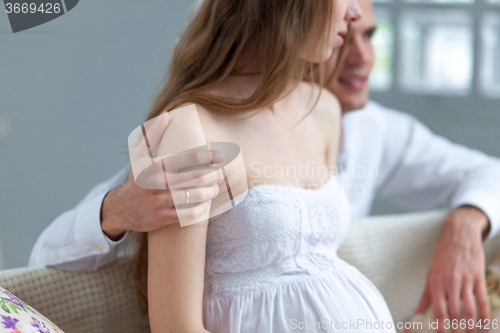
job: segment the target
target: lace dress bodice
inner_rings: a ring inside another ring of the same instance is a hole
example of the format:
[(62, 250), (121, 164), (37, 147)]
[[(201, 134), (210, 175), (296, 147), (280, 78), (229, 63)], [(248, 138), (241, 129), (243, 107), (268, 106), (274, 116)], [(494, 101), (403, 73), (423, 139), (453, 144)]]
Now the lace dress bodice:
[(309, 324), (307, 332), (366, 332), (395, 333), (394, 326), (375, 329), (352, 328), (349, 324), (359, 319), (381, 323), (393, 323), (388, 307), (379, 291), (361, 272), (338, 257), (336, 252), (347, 235), (349, 222), (349, 202), (341, 186), (334, 175), (319, 189), (313, 190), (281, 185), (261, 185), (251, 188), (236, 198), (237, 206), (209, 220), (207, 239), (203, 309), (203, 322), (207, 331), (221, 333), (280, 333), (301, 331)]
[(314, 190), (290, 186), (274, 185), (260, 185), (249, 189), (245, 199), (236, 207), (222, 214), (210, 219), (207, 240), (205, 288), (205, 297), (229, 296), (253, 291), (257, 288), (268, 287), (321, 271), (334, 268), (338, 258), (336, 252), (347, 235), (349, 218), (349, 203), (344, 191), (333, 175), (322, 187)]

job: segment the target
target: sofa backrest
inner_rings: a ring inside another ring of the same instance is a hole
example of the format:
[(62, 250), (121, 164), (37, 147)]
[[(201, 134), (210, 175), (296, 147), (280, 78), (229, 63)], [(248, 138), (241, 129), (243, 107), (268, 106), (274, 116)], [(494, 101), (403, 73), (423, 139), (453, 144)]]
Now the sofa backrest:
[[(67, 333), (130, 333), (147, 332), (147, 315), (143, 314), (135, 292), (133, 278), (127, 274), (130, 260), (127, 256), (97, 271), (87, 272), (74, 272), (64, 271), (53, 268), (24, 268), (0, 272), (0, 285), (22, 299), (54, 322)], [(446, 214), (443, 210), (423, 213), (388, 216), (373, 217), (352, 222), (347, 238), (338, 252), (339, 256), (357, 268), (369, 278), (379, 289), (389, 305), (396, 323), (409, 319), (418, 303), (425, 283), (425, 277), (435, 243), (437, 239), (442, 221)], [(486, 244), (487, 263), (491, 262), (498, 252), (500, 237), (496, 237)]]

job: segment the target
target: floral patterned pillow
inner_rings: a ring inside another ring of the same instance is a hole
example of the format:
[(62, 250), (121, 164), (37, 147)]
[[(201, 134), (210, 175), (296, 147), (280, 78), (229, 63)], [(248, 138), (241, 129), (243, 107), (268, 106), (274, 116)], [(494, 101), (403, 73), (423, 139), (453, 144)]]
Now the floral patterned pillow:
[(0, 287), (0, 333), (64, 333), (62, 330), (27, 304), (6, 290)]

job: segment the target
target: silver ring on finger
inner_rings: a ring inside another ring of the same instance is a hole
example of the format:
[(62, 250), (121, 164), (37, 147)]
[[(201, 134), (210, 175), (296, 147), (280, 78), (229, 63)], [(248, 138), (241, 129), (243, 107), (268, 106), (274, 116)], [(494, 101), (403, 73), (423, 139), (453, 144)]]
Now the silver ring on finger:
[(185, 194), (186, 197), (185, 204), (188, 204), (189, 203), (190, 195), (189, 191), (187, 190), (186, 189)]

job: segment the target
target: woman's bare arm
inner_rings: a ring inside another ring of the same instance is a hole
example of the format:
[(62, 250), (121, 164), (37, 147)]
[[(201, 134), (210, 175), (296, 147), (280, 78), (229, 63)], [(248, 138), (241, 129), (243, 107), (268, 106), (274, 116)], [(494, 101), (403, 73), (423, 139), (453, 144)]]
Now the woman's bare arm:
[(208, 332), (203, 328), (202, 317), (203, 287), (204, 278), (205, 250), (208, 221), (204, 221), (190, 226), (182, 227), (178, 224), (171, 225), (149, 234), (148, 296), (150, 324), (152, 333), (169, 332)]
[[(148, 281), (148, 299), (150, 324), (152, 333), (175, 332), (207, 332), (203, 326), (202, 315), (206, 239), (211, 201), (199, 205), (198, 213), (192, 219), (201, 217), (202, 221), (182, 228), (179, 222), (150, 233), (148, 237), (149, 242)], [(175, 110), (170, 113), (170, 124), (163, 136), (157, 155), (174, 154), (199, 145), (205, 140), (203, 132), (199, 133), (200, 127), (192, 124), (199, 124), (196, 114), (188, 110), (181, 111)]]

